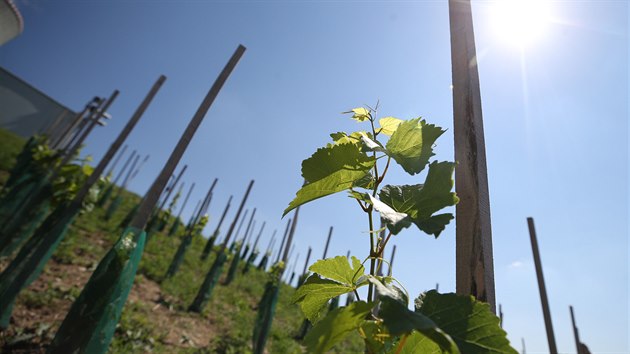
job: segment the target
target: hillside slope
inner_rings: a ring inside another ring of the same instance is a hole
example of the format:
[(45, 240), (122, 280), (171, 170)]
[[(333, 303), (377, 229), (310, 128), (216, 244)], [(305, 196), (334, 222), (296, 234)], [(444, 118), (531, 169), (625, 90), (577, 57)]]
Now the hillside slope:
[[(163, 276), (179, 244), (181, 235), (170, 237), (159, 233), (148, 242), (133, 288), (125, 307), (110, 349), (111, 353), (246, 353), (251, 351), (251, 340), (257, 305), (262, 295), (267, 278), (266, 273), (253, 268), (245, 275), (239, 274), (229, 286), (217, 285), (210, 302), (202, 314), (186, 312), (214, 258), (214, 253), (203, 262), (198, 258), (206, 240), (200, 237), (193, 240), (180, 271), (173, 278), (163, 281)], [(117, 226), (127, 213), (140, 199), (136, 194), (124, 192), (125, 199), (118, 211), (109, 222), (104, 219), (105, 210), (99, 208), (80, 216), (76, 221), (40, 277), (18, 297), (10, 328), (0, 332), (0, 353), (33, 353), (44, 352), (68, 310), (100, 260), (122, 232)], [(300, 353), (303, 349), (293, 338), (304, 318), (298, 307), (289, 302), (294, 289), (286, 284), (282, 284), (274, 322), (267, 345), (267, 351), (271, 353)], [(339, 353), (362, 352), (361, 339), (354, 336), (337, 349)], [(8, 161), (19, 149), (2, 146), (16, 143), (13, 139), (2, 139), (0, 143), (0, 151), (6, 152)], [(4, 258), (0, 263), (0, 271), (5, 268), (10, 260)]]

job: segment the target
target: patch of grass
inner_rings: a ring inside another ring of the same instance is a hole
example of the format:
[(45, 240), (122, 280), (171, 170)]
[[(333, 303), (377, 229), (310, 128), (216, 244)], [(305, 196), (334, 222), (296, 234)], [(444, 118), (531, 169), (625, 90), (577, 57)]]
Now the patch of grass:
[[(15, 163), (16, 156), (20, 153), (25, 142), (25, 139), (5, 129), (0, 128), (0, 170), (7, 171), (12, 167)], [(7, 179), (2, 179), (3, 183)]]

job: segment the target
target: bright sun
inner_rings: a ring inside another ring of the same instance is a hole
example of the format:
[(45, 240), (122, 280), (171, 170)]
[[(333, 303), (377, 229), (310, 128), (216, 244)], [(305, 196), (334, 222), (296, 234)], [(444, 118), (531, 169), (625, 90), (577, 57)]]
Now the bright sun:
[(548, 1), (542, 0), (499, 0), (492, 5), (492, 14), (494, 25), (494, 30), (499, 37), (511, 44), (520, 47), (524, 47), (530, 44), (544, 34), (545, 28), (549, 21), (549, 10)]

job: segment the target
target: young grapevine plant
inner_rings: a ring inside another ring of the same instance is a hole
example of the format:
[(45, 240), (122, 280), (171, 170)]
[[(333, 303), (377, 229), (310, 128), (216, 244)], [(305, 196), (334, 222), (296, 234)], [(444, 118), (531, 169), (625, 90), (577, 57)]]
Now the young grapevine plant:
[[(433, 146), (445, 130), (420, 118), (405, 120), (389, 117), (376, 120), (377, 110), (368, 107), (349, 110), (354, 120), (368, 125), (368, 130), (349, 133), (331, 133), (332, 141), (302, 162), (302, 172), (305, 182), (285, 211), (285, 215), (297, 206), (337, 192), (347, 191), (366, 215), (369, 231), (369, 254), (363, 261), (353, 256), (349, 261), (344, 255), (320, 260), (308, 267), (311, 274), (295, 293), (293, 299), (313, 326), (303, 341), (310, 353), (327, 352), (354, 330), (364, 338), (367, 353), (515, 353), (488, 304), (476, 300), (470, 296), (461, 296), (430, 291), (422, 294), (415, 300), (415, 312), (408, 309), (409, 297), (404, 288), (393, 276), (379, 276), (385, 248), (392, 236), (407, 228), (414, 227), (437, 238), (453, 218), (451, 213), (438, 213), (444, 208), (455, 205), (459, 200), (453, 190), (454, 162), (429, 161), (434, 155)], [(424, 183), (411, 185), (383, 185), (384, 180), (392, 164), (397, 164), (411, 176), (428, 169)], [(329, 311), (328, 301), (351, 291), (358, 300), (346, 306)], [(381, 230), (375, 227), (374, 213), (379, 213), (381, 222), (385, 225)], [(362, 287), (367, 287), (367, 297), (362, 299), (358, 291)]]

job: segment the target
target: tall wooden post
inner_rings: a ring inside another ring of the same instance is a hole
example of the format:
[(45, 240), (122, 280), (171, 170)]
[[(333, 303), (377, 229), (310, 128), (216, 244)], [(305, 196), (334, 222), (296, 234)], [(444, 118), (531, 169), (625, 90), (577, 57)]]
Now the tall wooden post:
[(282, 253), (285, 246), (286, 239), (288, 235), (290, 228), (292, 219), (290, 217), (287, 221), (287, 225), (285, 230), (283, 236), (280, 246), (276, 261), (277, 262), (279, 262), (282, 256)]
[(131, 226), (143, 230), (156, 204), (163, 189), (173, 172), (199, 126), (227, 79), (246, 50), (244, 46), (239, 45), (237, 49), (232, 56), (214, 83), (186, 128), (184, 132), (166, 163), (161, 172), (153, 183), (139, 207), (138, 211), (131, 223)]
[(558, 353), (556, 345), (553, 327), (551, 318), (549, 305), (543, 273), (537, 240), (533, 218), (529, 217), (527, 219), (532, 249), (539, 289), (547, 336), (549, 348), (551, 354), (556, 354)]
[(321, 259), (325, 259), (327, 255), (328, 250), (331, 238), (333, 230), (333, 229), (332, 225), (329, 230), (329, 231), (323, 255), (323, 258)]
[(577, 354), (583, 354), (581, 342), (579, 336), (579, 332), (576, 323), (573, 308), (572, 306), (569, 306), (570, 313), (572, 324), (577, 351)]
[(456, 208), (456, 292), (461, 295), (471, 295), (490, 304), (492, 311), (496, 312), (490, 210), (486, 159), (480, 90), (470, 0), (449, 0), (449, 8), (451, 43), (455, 157), (458, 164), (455, 170), (455, 188), (460, 200)]

